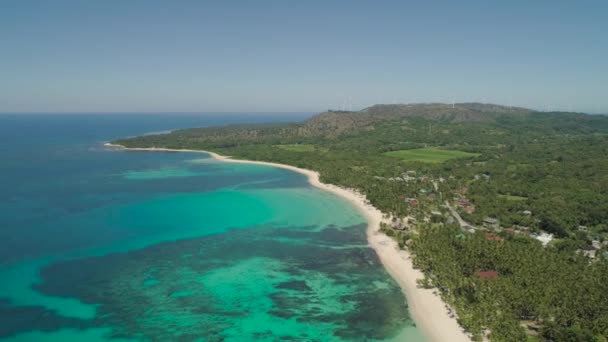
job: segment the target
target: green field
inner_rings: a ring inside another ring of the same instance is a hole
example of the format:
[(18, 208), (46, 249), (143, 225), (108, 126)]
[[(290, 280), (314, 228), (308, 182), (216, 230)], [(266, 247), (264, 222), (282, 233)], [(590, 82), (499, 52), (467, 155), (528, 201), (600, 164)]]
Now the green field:
[(386, 155), (404, 160), (405, 161), (413, 161), (431, 163), (440, 163), (451, 159), (476, 157), (480, 155), (480, 154), (454, 150), (447, 150), (431, 147), (429, 148), (421, 148), (417, 149), (393, 151), (384, 153)]
[(512, 201), (524, 201), (528, 199), (527, 197), (518, 196), (512, 195), (498, 194), (497, 196), (500, 198), (507, 199), (505, 200)]
[(275, 147), (277, 147), (281, 149), (293, 152), (312, 152), (316, 150), (315, 146), (310, 144), (285, 144), (281, 145), (275, 145)]

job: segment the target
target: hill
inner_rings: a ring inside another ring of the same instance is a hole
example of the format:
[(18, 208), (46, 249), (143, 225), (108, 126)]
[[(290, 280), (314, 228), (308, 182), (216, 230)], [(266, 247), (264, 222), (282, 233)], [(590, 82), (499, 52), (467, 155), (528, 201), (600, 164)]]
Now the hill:
[(379, 104), (364, 109), (358, 112), (338, 111), (329, 111), (318, 115), (304, 122), (303, 129), (308, 132), (322, 132), (331, 136), (337, 136), (341, 134), (359, 130), (372, 129), (374, 123), (385, 121), (396, 121), (414, 118), (453, 123), (478, 122), (494, 122), (497, 118), (505, 116), (519, 117), (530, 115), (533, 111), (522, 108), (513, 108), (504, 106), (473, 103), (451, 104)]
[[(399, 126), (403, 130), (413, 130), (430, 125), (438, 129), (442, 127), (479, 127), (483, 126), (493, 129), (550, 134), (556, 134), (561, 132), (578, 133), (608, 132), (608, 121), (605, 116), (594, 116), (576, 113), (552, 112), (537, 112), (529, 109), (489, 104), (471, 103), (450, 104), (413, 104), (375, 105), (356, 112), (348, 111), (328, 111), (317, 115), (303, 122), (286, 124), (246, 124), (215, 127), (196, 128), (175, 131), (165, 137), (172, 139), (179, 134), (181, 143), (202, 144), (208, 147), (229, 147), (250, 144), (307, 143), (321, 138), (328, 139), (369, 133), (384, 126)], [(129, 144), (137, 143), (145, 145), (154, 141), (163, 140), (164, 135), (149, 135), (120, 141)]]

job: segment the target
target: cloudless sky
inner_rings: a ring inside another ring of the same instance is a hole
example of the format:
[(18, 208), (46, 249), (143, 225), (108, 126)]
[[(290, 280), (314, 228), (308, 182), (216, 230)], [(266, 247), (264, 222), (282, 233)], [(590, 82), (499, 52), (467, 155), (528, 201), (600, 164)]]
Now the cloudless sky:
[(310, 1), (136, 1), (132, 0), (66, 1), (1, 0), (0, 5), (0, 112), (133, 111), (317, 111), (340, 107), (350, 96), (354, 110), (376, 103), (409, 102), (487, 102), (530, 107), (608, 113), (608, 1)]

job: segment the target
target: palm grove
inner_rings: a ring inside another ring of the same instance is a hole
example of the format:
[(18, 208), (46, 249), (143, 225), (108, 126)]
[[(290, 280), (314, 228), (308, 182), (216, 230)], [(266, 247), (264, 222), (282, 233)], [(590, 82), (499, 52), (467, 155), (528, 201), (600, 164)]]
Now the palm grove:
[[(382, 229), (413, 253), (415, 263), (427, 276), (422, 286), (436, 287), (444, 298), (455, 310), (459, 321), (477, 340), (486, 336), (495, 341), (538, 340), (561, 341), (606, 341), (608, 336), (608, 264), (605, 239), (608, 235), (608, 117), (559, 112), (543, 113), (525, 109), (481, 104), (418, 104), (414, 105), (376, 105), (359, 112), (328, 111), (301, 123), (213, 127), (180, 130), (167, 134), (141, 136), (114, 142), (129, 147), (158, 147), (208, 150), (239, 158), (277, 162), (319, 171), (323, 182), (358, 189), (389, 218)], [(540, 235), (555, 237), (550, 241), (537, 241)], [(455, 210), (465, 224), (456, 220), (451, 210)]]

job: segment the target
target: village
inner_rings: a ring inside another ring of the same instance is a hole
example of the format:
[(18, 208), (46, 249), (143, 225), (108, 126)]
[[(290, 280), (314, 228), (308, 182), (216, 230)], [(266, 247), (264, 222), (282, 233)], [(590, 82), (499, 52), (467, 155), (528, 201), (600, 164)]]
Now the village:
[[(401, 238), (399, 242), (402, 247), (409, 243), (411, 234), (417, 234), (418, 230), (425, 224), (451, 225), (457, 224), (462, 231), (455, 236), (459, 239), (466, 239), (468, 234), (481, 233), (489, 240), (500, 244), (511, 238), (529, 238), (539, 241), (544, 248), (562, 240), (557, 238), (553, 234), (536, 227), (518, 224), (503, 224), (498, 218), (487, 216), (483, 217), (480, 224), (474, 224), (466, 220), (463, 216), (471, 217), (476, 211), (475, 203), (467, 197), (467, 186), (455, 186), (456, 190), (452, 190), (456, 182), (452, 176), (446, 178), (423, 175), (416, 171), (410, 170), (400, 176), (387, 178), (376, 176), (375, 179), (391, 182), (396, 182), (406, 194), (402, 196), (402, 200), (406, 207), (406, 215), (391, 215), (386, 218), (382, 226), (384, 231), (392, 230), (395, 234), (388, 234)], [(576, 253), (585, 256), (592, 262), (597, 258), (602, 257), (608, 259), (608, 239), (592, 234), (586, 226), (577, 226), (577, 234), (584, 236), (588, 243), (577, 249)], [(497, 272), (492, 270), (478, 272), (478, 276), (482, 278), (491, 278), (499, 276)], [(534, 222), (534, 216), (531, 210), (526, 209), (517, 213)], [(473, 176), (470, 182), (490, 180), (490, 176), (485, 174)]]

